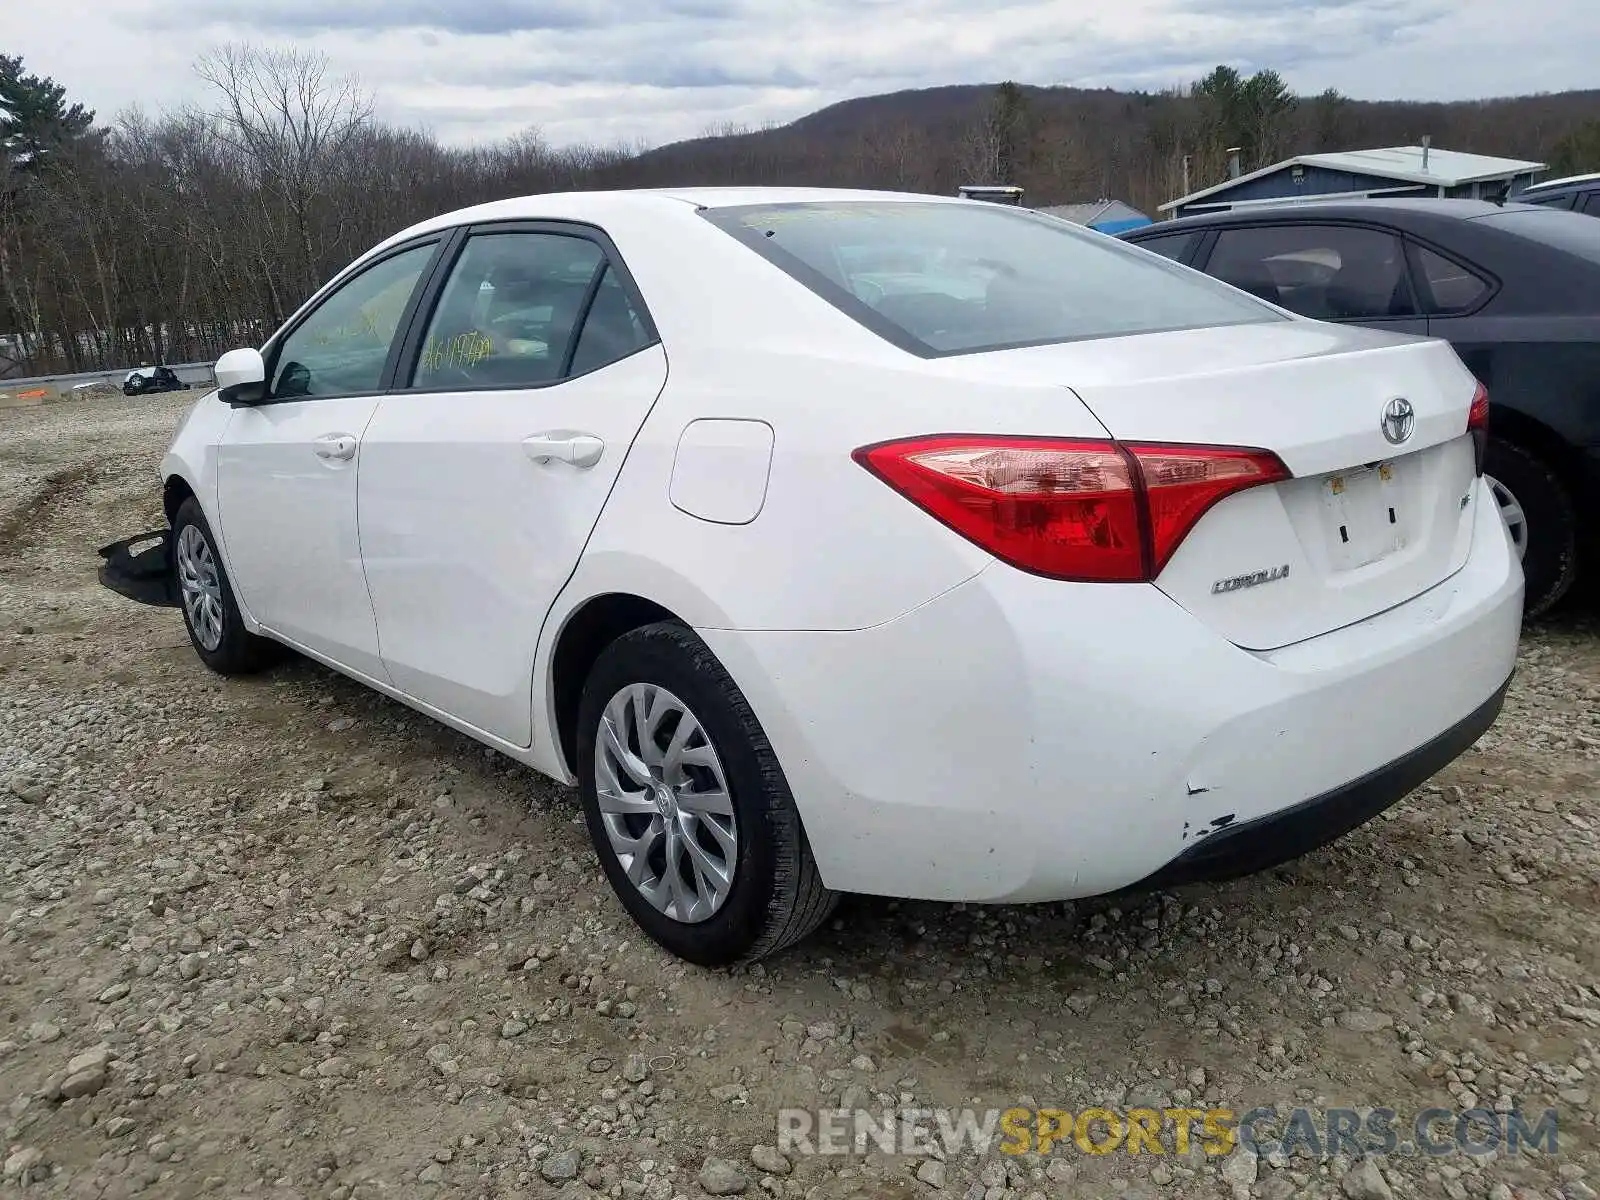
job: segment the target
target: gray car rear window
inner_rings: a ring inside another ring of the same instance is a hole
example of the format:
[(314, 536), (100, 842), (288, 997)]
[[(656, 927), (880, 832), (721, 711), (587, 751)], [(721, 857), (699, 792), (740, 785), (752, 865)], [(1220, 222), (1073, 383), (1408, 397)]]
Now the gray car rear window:
[(931, 357), (1115, 336), (1292, 319), (1222, 284), (1106, 235), (1024, 210), (978, 201), (959, 203), (860, 200), (782, 203), (703, 210), (701, 215), (867, 328), (911, 353)]

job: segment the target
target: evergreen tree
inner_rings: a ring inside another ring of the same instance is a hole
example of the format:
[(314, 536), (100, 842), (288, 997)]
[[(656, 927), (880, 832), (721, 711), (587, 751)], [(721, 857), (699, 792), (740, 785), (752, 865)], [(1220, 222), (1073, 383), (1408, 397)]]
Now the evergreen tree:
[(0, 55), (0, 162), (13, 170), (37, 171), (46, 166), (59, 151), (85, 137), (93, 126), (94, 113), (79, 104), (66, 104), (64, 87), (50, 78), (24, 73), (22, 57)]
[(1220, 65), (1191, 87), (1200, 112), (1201, 134), (1213, 158), (1229, 147), (1240, 147), (1243, 168), (1247, 171), (1269, 165), (1280, 157), (1297, 101), (1280, 75), (1274, 70), (1261, 70), (1246, 78), (1232, 66)]
[(996, 164), (996, 178), (1003, 183), (1013, 183), (1021, 167), (1028, 138), (1027, 97), (1015, 81), (1006, 81), (998, 85), (991, 101), (990, 117), (995, 135)]
[(1556, 143), (1550, 162), (1549, 178), (1600, 171), (1600, 121), (1590, 119), (1580, 124)]

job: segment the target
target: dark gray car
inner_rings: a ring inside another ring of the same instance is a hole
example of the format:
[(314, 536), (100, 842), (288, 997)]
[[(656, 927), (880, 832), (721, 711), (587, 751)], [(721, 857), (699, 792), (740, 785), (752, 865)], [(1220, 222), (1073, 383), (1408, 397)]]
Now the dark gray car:
[(1286, 203), (1183, 218), (1126, 232), (1119, 236), (1308, 317), (1446, 338), (1489, 392), (1491, 437), (1485, 466), (1525, 566), (1528, 615), (1544, 613), (1567, 593), (1581, 570), (1600, 563), (1600, 396), (1600, 220), (1544, 206), (1439, 199)]
[(1545, 181), (1535, 185), (1518, 194), (1519, 202), (1579, 212), (1600, 218), (1600, 172)]

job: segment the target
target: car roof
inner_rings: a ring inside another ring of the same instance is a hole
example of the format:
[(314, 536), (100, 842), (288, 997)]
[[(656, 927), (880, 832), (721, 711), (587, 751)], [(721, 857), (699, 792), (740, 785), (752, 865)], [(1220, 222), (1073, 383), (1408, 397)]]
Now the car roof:
[(439, 229), (483, 221), (555, 219), (579, 220), (680, 211), (685, 208), (717, 209), (744, 205), (814, 202), (925, 202), (956, 204), (983, 203), (956, 197), (892, 191), (828, 188), (774, 187), (739, 187), (735, 186), (565, 191), (518, 196), (445, 212), (428, 218), (396, 234), (390, 241), (397, 241)]
[(1289, 202), (1191, 215), (1142, 227), (1122, 235), (1126, 240), (1135, 241), (1162, 233), (1266, 220), (1316, 221), (1325, 220), (1389, 219), (1401, 225), (1471, 220), (1510, 210), (1531, 209), (1535, 206), (1509, 202), (1503, 205), (1481, 200), (1438, 198), (1375, 198), (1344, 201)]
[(1593, 172), (1542, 181), (1531, 185), (1524, 190), (1528, 192), (1549, 193), (1570, 189), (1580, 189), (1590, 184), (1600, 183), (1600, 172)]
[(682, 218), (700, 209), (732, 208), (745, 205), (820, 202), (890, 202), (970, 205), (988, 202), (944, 195), (894, 191), (836, 188), (716, 186), (642, 189), (580, 190), (522, 195), (440, 213), (400, 230), (364, 253), (358, 261), (364, 261), (412, 238), (473, 223), (550, 220), (605, 224), (612, 221)]
[(733, 186), (660, 189), (660, 193), (707, 208), (737, 207), (742, 205), (817, 202), (858, 202), (862, 201), (929, 202), (968, 205), (982, 202), (960, 197), (886, 190), (784, 187), (745, 187)]

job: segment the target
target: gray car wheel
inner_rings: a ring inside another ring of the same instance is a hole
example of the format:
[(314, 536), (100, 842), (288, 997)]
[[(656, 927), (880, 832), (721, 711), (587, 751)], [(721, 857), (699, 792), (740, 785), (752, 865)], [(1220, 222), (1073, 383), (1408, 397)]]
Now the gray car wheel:
[(799, 942), (829, 915), (838, 897), (823, 885), (783, 770), (756, 716), (727, 671), (693, 630), (675, 622), (660, 622), (625, 633), (602, 651), (590, 670), (578, 710), (576, 766), (589, 833), (614, 892), (635, 922), (657, 943), (681, 958), (707, 967), (754, 961)]

